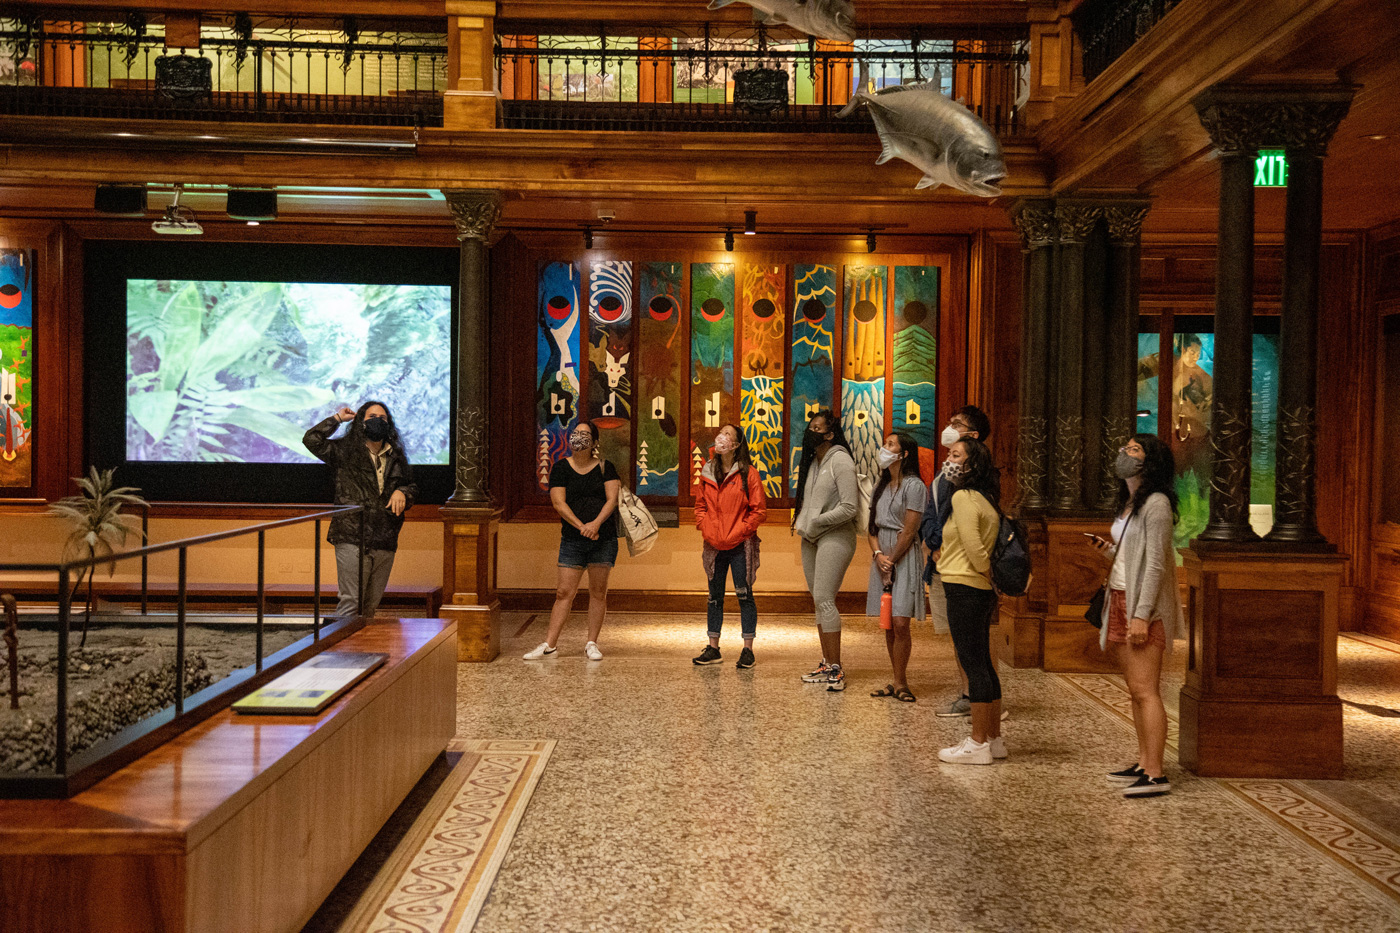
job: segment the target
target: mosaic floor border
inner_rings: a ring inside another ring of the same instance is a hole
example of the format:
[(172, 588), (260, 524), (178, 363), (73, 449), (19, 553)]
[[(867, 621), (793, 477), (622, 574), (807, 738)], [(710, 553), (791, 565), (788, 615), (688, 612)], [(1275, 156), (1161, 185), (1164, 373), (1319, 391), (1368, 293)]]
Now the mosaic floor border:
[(454, 740), (447, 749), (464, 755), (426, 807), (340, 929), (340, 933), (468, 933), (475, 924), (519, 824), (556, 744), (553, 740)]

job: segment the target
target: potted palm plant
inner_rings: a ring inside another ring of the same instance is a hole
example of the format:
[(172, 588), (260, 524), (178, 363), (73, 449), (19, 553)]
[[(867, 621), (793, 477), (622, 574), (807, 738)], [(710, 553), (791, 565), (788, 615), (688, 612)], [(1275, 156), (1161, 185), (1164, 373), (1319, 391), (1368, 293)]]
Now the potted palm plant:
[[(140, 490), (130, 487), (113, 487), (114, 468), (100, 472), (92, 466), (87, 477), (73, 479), (83, 494), (62, 499), (50, 505), (50, 513), (68, 522), (71, 527), (70, 535), (65, 543), (63, 561), (71, 560), (85, 552), (89, 560), (113, 555), (117, 547), (124, 545), (129, 535), (142, 533), (122, 522), (122, 507), (129, 506), (146, 507), (148, 503), (137, 494)], [(86, 575), (87, 590), (80, 647), (85, 645), (89, 619), (93, 606), (93, 580), (97, 565), (89, 565)], [(72, 593), (76, 593), (84, 578), (81, 571), (74, 581)], [(108, 564), (109, 575), (115, 571), (115, 561)]]

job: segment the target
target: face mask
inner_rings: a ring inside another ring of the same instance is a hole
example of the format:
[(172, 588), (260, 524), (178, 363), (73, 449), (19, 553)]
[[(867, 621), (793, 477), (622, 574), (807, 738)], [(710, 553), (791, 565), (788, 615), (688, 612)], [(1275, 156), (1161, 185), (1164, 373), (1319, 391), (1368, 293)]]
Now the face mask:
[(887, 469), (898, 460), (900, 459), (900, 455), (887, 449), (882, 447), (877, 452), (877, 462), (880, 469)]
[(960, 439), (962, 435), (957, 429), (950, 425), (944, 428), (940, 436), (940, 441), (944, 447), (950, 447)]
[(942, 470), (943, 475), (951, 481), (955, 481), (960, 477), (964, 476), (968, 472), (964, 463), (949, 460), (944, 463)]
[(593, 440), (590, 434), (585, 431), (580, 431), (572, 434), (569, 441), (571, 449), (576, 452), (579, 452), (590, 449), (593, 445)]
[(1123, 479), (1131, 478), (1141, 473), (1146, 461), (1139, 460), (1120, 450), (1115, 463), (1115, 471), (1117, 476)]
[(715, 440), (713, 446), (715, 452), (722, 455), (734, 451), (736, 447), (734, 440), (727, 434), (721, 434)]
[(828, 440), (824, 435), (809, 428), (804, 432), (803, 441), (804, 450), (809, 451), (813, 451)]
[(383, 442), (388, 439), (390, 432), (388, 422), (384, 419), (377, 417), (372, 417), (365, 420), (363, 425), (366, 438), (373, 442)]

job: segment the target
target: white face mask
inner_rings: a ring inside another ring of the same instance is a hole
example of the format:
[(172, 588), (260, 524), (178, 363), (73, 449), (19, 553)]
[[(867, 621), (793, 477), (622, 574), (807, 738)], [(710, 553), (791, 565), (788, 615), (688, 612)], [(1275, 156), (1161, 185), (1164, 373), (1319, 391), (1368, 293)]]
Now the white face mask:
[(949, 460), (944, 462), (942, 469), (943, 475), (952, 480), (964, 474), (966, 470), (964, 463)]
[(960, 439), (962, 435), (957, 429), (950, 425), (944, 428), (940, 436), (940, 441), (944, 447), (950, 447)]
[(715, 438), (713, 446), (714, 450), (720, 454), (725, 454), (733, 451), (736, 447), (734, 440), (727, 434), (721, 434)]
[(877, 452), (877, 462), (880, 469), (887, 469), (901, 458), (899, 454), (882, 447)]

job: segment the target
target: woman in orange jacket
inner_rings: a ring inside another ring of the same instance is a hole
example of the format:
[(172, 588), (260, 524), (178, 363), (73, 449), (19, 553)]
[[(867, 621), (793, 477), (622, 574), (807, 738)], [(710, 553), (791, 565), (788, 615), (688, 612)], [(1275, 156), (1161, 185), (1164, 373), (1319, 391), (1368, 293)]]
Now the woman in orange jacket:
[(713, 457), (703, 467), (695, 508), (696, 524), (704, 540), (703, 560), (709, 583), (707, 613), (709, 645), (692, 662), (698, 666), (721, 662), (719, 646), (727, 575), (732, 574), (739, 603), (744, 646), (736, 666), (741, 670), (754, 666), (752, 647), (756, 628), (757, 612), (752, 589), (759, 561), (759, 539), (756, 532), (766, 517), (766, 500), (761, 477), (751, 462), (747, 443), (741, 431), (728, 423), (720, 429), (713, 446)]

